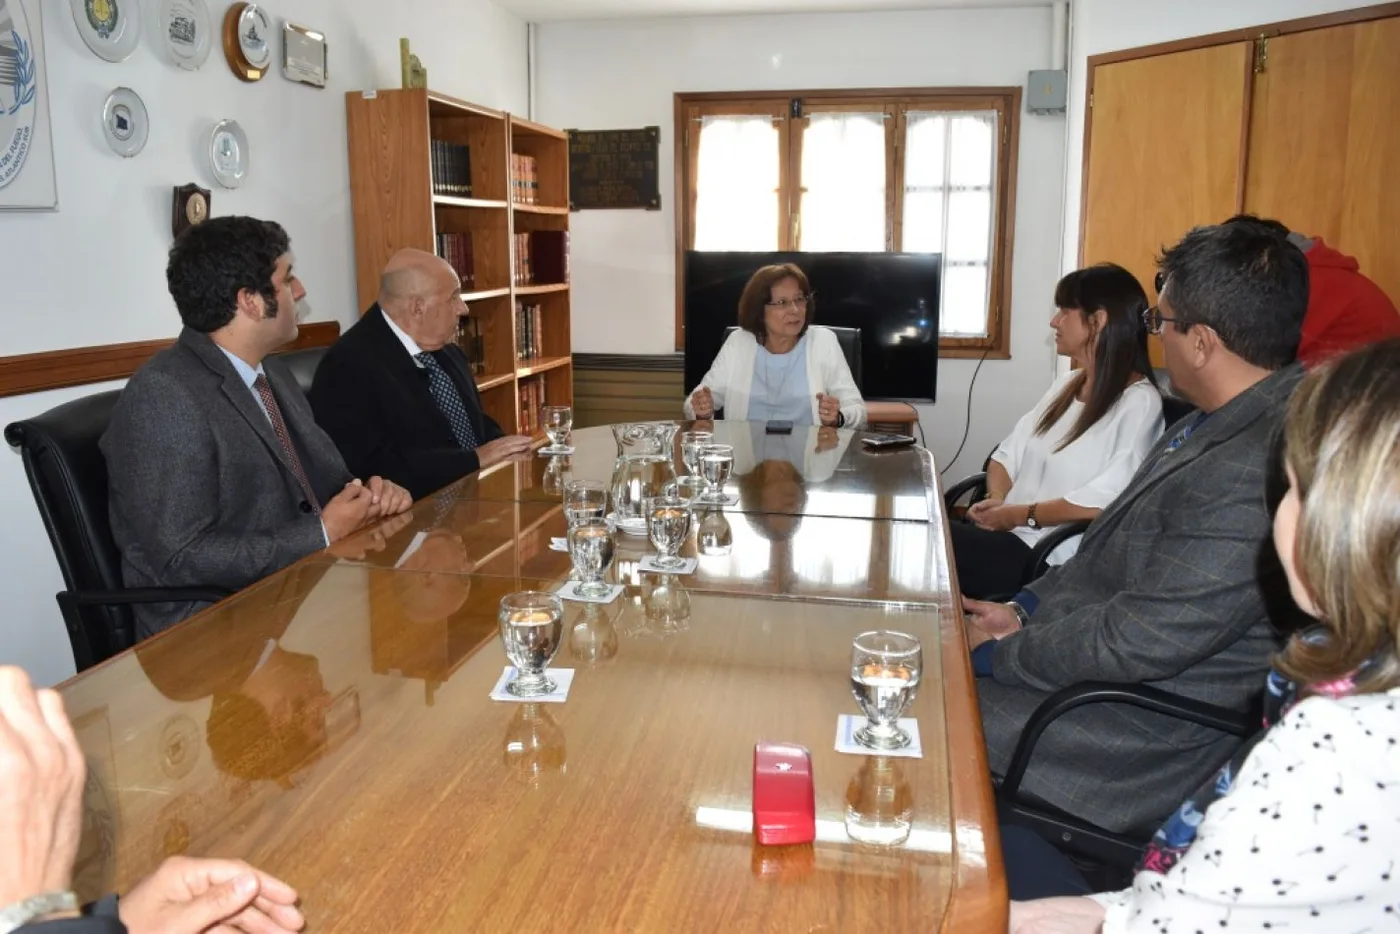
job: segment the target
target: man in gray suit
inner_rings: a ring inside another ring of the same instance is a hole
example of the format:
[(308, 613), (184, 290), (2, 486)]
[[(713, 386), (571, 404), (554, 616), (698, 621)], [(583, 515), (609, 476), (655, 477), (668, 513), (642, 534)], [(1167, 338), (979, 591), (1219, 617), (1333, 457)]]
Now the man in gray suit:
[[(1302, 374), (1294, 361), (1308, 296), (1307, 262), (1294, 245), (1260, 224), (1196, 228), (1160, 258), (1160, 305), (1145, 312), (1149, 328), (1160, 335), (1173, 389), (1199, 408), (1165, 432), (1126, 490), (1091, 524), (1075, 557), (1031, 584), (1008, 605), (964, 600), (990, 763), (994, 772), (1004, 772), (1027, 718), (1053, 692), (1086, 680), (1149, 685), (1185, 697), (1246, 711), (1260, 691), (1277, 636), (1266, 609), (1283, 580), (1260, 569), (1279, 566), (1270, 541), (1271, 520), (1264, 489), (1286, 403)], [(1024, 791), (1092, 823), (1119, 832), (1147, 832), (1213, 773), (1238, 745), (1238, 738), (1126, 705), (1098, 704), (1078, 708), (1056, 721), (1040, 739), (1023, 785)]]
[[(306, 292), (293, 272), (289, 238), (278, 224), (247, 217), (221, 217), (190, 228), (177, 239), (168, 256), (167, 283), (184, 325), (175, 345), (159, 353), (135, 373), (123, 391), (100, 445), (108, 465), (112, 532), (122, 556), (124, 581), (129, 587), (203, 585), (240, 589), (350, 534), (370, 520), (406, 510), (412, 503), (405, 490), (376, 476), (367, 482), (352, 478), (334, 444), (315, 424), (310, 408), (289, 370), (269, 354), (297, 337), (296, 304)], [(137, 637), (144, 638), (191, 615), (203, 604), (185, 603), (136, 606)]]

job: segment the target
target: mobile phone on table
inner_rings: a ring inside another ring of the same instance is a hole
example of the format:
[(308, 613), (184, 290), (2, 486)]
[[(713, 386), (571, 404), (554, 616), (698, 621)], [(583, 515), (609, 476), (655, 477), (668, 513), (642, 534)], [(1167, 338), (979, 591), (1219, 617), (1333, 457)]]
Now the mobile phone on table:
[(769, 420), (766, 424), (766, 433), (782, 435), (791, 434), (793, 430), (793, 422), (788, 420)]
[(906, 446), (914, 444), (915, 440), (912, 436), (897, 434), (879, 434), (875, 435), (869, 435), (861, 438), (862, 443), (868, 448), (875, 449), (886, 449)]

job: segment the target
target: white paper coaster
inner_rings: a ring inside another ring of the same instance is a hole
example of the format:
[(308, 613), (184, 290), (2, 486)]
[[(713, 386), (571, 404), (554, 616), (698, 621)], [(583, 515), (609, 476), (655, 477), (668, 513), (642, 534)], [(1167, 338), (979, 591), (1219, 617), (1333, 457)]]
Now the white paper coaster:
[(855, 732), (867, 722), (866, 717), (844, 714), (838, 717), (835, 744), (835, 750), (842, 753), (862, 755), (916, 758), (922, 758), (922, 745), (916, 718), (900, 718), (897, 725), (910, 736), (910, 743), (901, 749), (889, 750), (872, 749), (857, 742), (854, 737)]
[(716, 508), (716, 507), (737, 505), (740, 498), (736, 495), (725, 495), (722, 500), (710, 500), (702, 498), (698, 498), (690, 503), (692, 509)]
[(604, 604), (610, 603), (617, 599), (622, 593), (624, 588), (619, 584), (612, 585), (606, 595), (599, 597), (594, 597), (577, 594), (578, 581), (569, 581), (556, 591), (557, 595), (564, 600), (578, 602)]
[(527, 697), (520, 697), (506, 691), (506, 685), (516, 677), (517, 671), (514, 666), (506, 666), (500, 678), (490, 693), (489, 698), (499, 701), (532, 703), (536, 702), (563, 703), (566, 699), (574, 677), (574, 669), (548, 668), (545, 675), (556, 684), (554, 692)]
[(572, 455), (576, 449), (572, 446), (567, 446), (560, 449), (554, 450), (550, 450), (543, 448), (538, 451), (538, 456), (545, 457), (562, 457)]
[(639, 570), (643, 572), (678, 575), (688, 575), (694, 572), (698, 564), (697, 558), (684, 558), (681, 566), (672, 568), (657, 566), (655, 562), (659, 555), (648, 554), (641, 558), (639, 564)]
[(549, 548), (554, 551), (568, 553), (568, 543), (566, 537), (551, 537)]

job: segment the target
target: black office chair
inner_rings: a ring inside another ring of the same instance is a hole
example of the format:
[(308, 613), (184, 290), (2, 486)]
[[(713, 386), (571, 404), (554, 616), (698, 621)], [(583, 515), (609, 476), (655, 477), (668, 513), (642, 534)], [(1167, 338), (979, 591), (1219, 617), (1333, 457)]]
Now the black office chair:
[(227, 589), (209, 587), (125, 588), (122, 584), (120, 556), (112, 536), (109, 519), (107, 466), (98, 445), (121, 391), (113, 390), (70, 401), (33, 418), (8, 425), (3, 433), (8, 443), (19, 448), (30, 486), (68, 589), (55, 595), (69, 635), (76, 671), (82, 671), (136, 643), (131, 604), (191, 601), (215, 602), (228, 595)]
[(288, 365), (298, 385), (305, 395), (310, 392), (316, 371), (328, 348), (323, 346), (290, 351), (277, 354), (277, 358)]
[[(858, 328), (840, 327), (821, 325), (835, 334), (851, 373), (854, 382), (858, 390), (863, 390), (862, 368), (861, 363), (862, 356), (861, 333)], [(725, 331), (725, 340), (735, 331), (738, 330), (737, 326), (729, 326)]]

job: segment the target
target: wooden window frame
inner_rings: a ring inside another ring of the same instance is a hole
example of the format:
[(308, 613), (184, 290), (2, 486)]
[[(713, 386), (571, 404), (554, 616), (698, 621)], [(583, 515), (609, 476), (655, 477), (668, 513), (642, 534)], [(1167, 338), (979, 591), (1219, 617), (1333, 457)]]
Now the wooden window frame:
[(803, 113), (827, 111), (884, 111), (887, 115), (886, 249), (896, 251), (902, 248), (904, 179), (902, 152), (907, 111), (996, 111), (1001, 129), (993, 185), (994, 208), (987, 338), (940, 338), (940, 358), (1009, 359), (1016, 185), (1019, 143), (1021, 87), (973, 87), (682, 93), (674, 94), (675, 198), (675, 350), (684, 350), (684, 252), (694, 240), (698, 147), (689, 144), (695, 124), (706, 115), (771, 114), (780, 127), (780, 149), (789, 156), (779, 163), (779, 184), (787, 203), (780, 206), (778, 250), (788, 250), (796, 240), (798, 195), (791, 181), (800, 171), (802, 129), (794, 126), (792, 102), (800, 101)]

